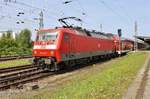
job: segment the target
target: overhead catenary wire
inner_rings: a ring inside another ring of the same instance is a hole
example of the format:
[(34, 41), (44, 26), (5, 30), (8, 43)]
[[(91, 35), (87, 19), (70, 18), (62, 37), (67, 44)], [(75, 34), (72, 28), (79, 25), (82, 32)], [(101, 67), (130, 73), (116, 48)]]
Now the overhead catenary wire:
[[(10, 9), (16, 11), (16, 15), (14, 16), (18, 16), (18, 20), (20, 15), (19, 14), (19, 13), (28, 14), (32, 17), (33, 14), (36, 14), (35, 11), (30, 12), (31, 10), (32, 9), (27, 10), (27, 9), (22, 8), (12, 5), (8, 4), (6, 5), (2, 3), (0, 3), (0, 5), (4, 5), (3, 6), (3, 9), (5, 9), (7, 8), (4, 8), (6, 6), (8, 8), (12, 8)], [(30, 20), (30, 21), (34, 22), (31, 20)], [(6, 11), (5, 12), (6, 14)], [(3, 11), (3, 13), (4, 13), (4, 12)], [(31, 14), (32, 14), (32, 15), (31, 16)]]
[[(10, 20), (15, 21), (15, 23), (12, 25), (11, 26), (7, 25), (7, 29), (8, 27), (11, 27), (11, 29), (18, 29), (18, 30), (21, 29), (21, 27), (20, 28), (18, 28), (18, 24), (16, 24), (17, 22), (20, 22), (20, 25), (19, 26), (22, 26), (23, 25), (23, 26), (28, 26), (29, 27), (30, 26), (31, 27), (31, 25), (27, 25), (28, 24), (28, 22), (30, 22), (33, 23), (33, 21), (30, 20), (26, 20), (26, 22), (21, 24), (21, 22), (23, 22), (21, 19), (15, 17), (13, 17), (9, 15), (0, 15), (0, 16), (3, 16), (3, 18), (6, 18)], [(3, 27), (3, 28), (6, 28), (4, 25), (1, 28)], [(34, 22), (35, 24), (36, 22)], [(29, 21), (27, 22), (27, 21)], [(23, 27), (22, 28), (23, 28)]]
[[(56, 18), (57, 14), (56, 16), (52, 16), (52, 15), (50, 16), (48, 15), (46, 16), (49, 21), (50, 18), (57, 19), (57, 16)], [(26, 18), (22, 19), (23, 20), (30, 22), (35, 23), (35, 21), (33, 21), (33, 19), (36, 17), (33, 17), (32, 20), (28, 20), (24, 19)], [(6, 5), (1, 3), (0, 4), (7, 6), (11, 8), (14, 7), (12, 8), (17, 8), (9, 4)], [(23, 14), (24, 12), (27, 13), (27, 12), (30, 13), (29, 11), (22, 9), (18, 8), (21, 10), (23, 10)], [(37, 7), (33, 7), (30, 9), (35, 8)], [(29, 8), (32, 6), (27, 6)], [(25, 23), (22, 21), (21, 21), (21, 23)], [(35, 11), (33, 11), (34, 13), (35, 13)], [(18, 19), (20, 20), (19, 17)], [(21, 4), (23, 4), (22, 2)], [(36, 10), (36, 14), (37, 12)], [(54, 15), (56, 14), (52, 14)], [(18, 16), (20, 16), (19, 14)], [(19, 23), (18, 21), (17, 23)], [(26, 5), (25, 4), (25, 6), (26, 6)], [(45, 12), (46, 12), (46, 11), (45, 10)], [(51, 13), (52, 13), (52, 12), (51, 11)], [(32, 14), (33, 14), (33, 13), (32, 12)], [(10, 19), (10, 18), (9, 17), (9, 19)]]
[(0, 3), (0, 5), (3, 5), (3, 7), (6, 6), (12, 8), (13, 8), (17, 11), (21, 11), (25, 13), (29, 13), (30, 15), (33, 14), (37, 14), (37, 11), (36, 11), (32, 9), (27, 9), (29, 10), (22, 8), (11, 5), (7, 4), (7, 5)]
[[(44, 0), (45, 1), (45, 6), (44, 9), (45, 9), (44, 11), (48, 13), (52, 13), (54, 17), (54, 16), (57, 17), (57, 19), (66, 15), (65, 14), (63, 10), (63, 7), (59, 7), (58, 5), (61, 5), (63, 3), (59, 1), (52, 5), (53, 7), (52, 10), (48, 9), (46, 10), (47, 5), (49, 6), (50, 4), (47, 2), (47, 0)], [(56, 13), (56, 10), (58, 13)], [(53, 11), (55, 11), (54, 13)], [(52, 11), (52, 10), (54, 10)], [(58, 7), (59, 7), (59, 8)], [(58, 17), (59, 16), (59, 17)]]
[[(8, 25), (6, 26), (6, 25), (2, 25), (2, 24), (0, 24), (0, 29), (7, 29), (7, 30), (13, 30), (14, 29), (14, 30), (20, 30), (23, 29), (24, 27), (21, 28), (21, 27), (18, 27), (18, 25), (15, 23), (13, 25)], [(14, 20), (16, 21), (15, 19), (12, 18), (7, 18), (13, 21)], [(22, 25), (25, 25), (25, 24), (22, 24)], [(20, 26), (20, 25), (19, 25)], [(29, 25), (28, 25), (29, 26)]]
[(85, 15), (86, 17), (87, 13), (83, 7), (82, 3), (78, 0), (75, 1), (78, 3), (78, 6), (79, 4), (82, 10), (82, 15)]
[[(39, 10), (43, 10), (45, 14), (45, 12), (50, 13), (48, 12), (50, 11), (49, 10), (42, 8), (36, 7), (32, 5), (27, 4), (19, 1), (20, 2), (16, 1), (10, 1), (9, 3), (17, 4), (28, 7), (34, 9)], [(45, 18), (46, 16), (48, 20), (48, 17), (55, 18), (53, 19), (58, 19), (58, 17), (57, 13), (53, 12), (50, 12), (51, 13), (53, 13), (53, 14), (45, 16)], [(63, 13), (64, 16), (64, 12), (62, 11), (60, 12)], [(68, 3), (70, 2), (72, 1), (68, 1)], [(8, 4), (7, 3), (7, 5), (8, 5)], [(18, 16), (19, 16), (19, 15), (18, 14)], [(61, 16), (61, 15), (60, 14), (60, 16)]]
[[(11, 2), (13, 1), (10, 2), (6, 4), (5, 4), (1, 2), (0, 3), (1, 5), (6, 6), (12, 8), (16, 8), (18, 11), (18, 8), (14, 7), (16, 6), (11, 4), (16, 4), (27, 7), (30, 9), (34, 10), (32, 11), (37, 13), (39, 13), (37, 12), (42, 10), (46, 12), (45, 9), (39, 8), (25, 3), (21, 2)], [(16, 21), (17, 25), (19, 23), (25, 23), (25, 24), (29, 23), (29, 22), (33, 24), (34, 23), (35, 23), (37, 22), (33, 20), (34, 18), (34, 17), (31, 19), (30, 20), (25, 18), (19, 17), (15, 17), (17, 16), (16, 14), (14, 18), (14, 16), (5, 15), (1, 15), (1, 19), (5, 18), (9, 19), (13, 21)], [(55, 14), (57, 13), (45, 16), (47, 17), (47, 21), (48, 20), (52, 18), (55, 19), (58, 19), (57, 15)], [(22, 12), (26, 14), (27, 12), (30, 13), (29, 11), (19, 8), (19, 10), (23, 10), (24, 11), (20, 11), (18, 12)], [(39, 11), (34, 11), (37, 10)], [(50, 13), (52, 13), (51, 11)], [(19, 14), (18, 16), (20, 16)]]
[[(61, 3), (66, 6), (71, 6), (71, 8), (72, 8), (78, 12), (80, 12), (83, 17), (84, 15), (85, 17), (86, 13), (83, 7), (82, 8), (82, 4), (77, 0), (67, 0), (69, 1), (65, 1)], [(76, 5), (75, 7), (75, 3), (79, 6), (77, 7)], [(73, 5), (73, 6), (72, 7), (72, 5)], [(78, 10), (78, 8), (79, 8), (79, 9)]]
[[(25, 3), (21, 1), (16, 0), (18, 1), (13, 0), (13, 2), (9, 2), (11, 3), (10, 7), (11, 6), (13, 5), (11, 4), (15, 4), (27, 7), (33, 11), (33, 12), (38, 14), (41, 10), (44, 12), (44, 18), (47, 18), (45, 19), (51, 21), (51, 17), (52, 18), (56, 20), (61, 17), (64, 16), (65, 16), (65, 12), (63, 12), (63, 10), (60, 11), (60, 9), (63, 9), (60, 7), (60, 8), (59, 11), (56, 12), (51, 11), (45, 7), (43, 8), (38, 7), (31, 4), (25, 2)], [(89, 21), (89, 18), (86, 16), (90, 16), (86, 13), (89, 11), (86, 11), (86, 10), (83, 6), (81, 1), (77, 0), (65, 0), (67, 4), (64, 6), (68, 6), (68, 5), (77, 10), (78, 10), (79, 14), (81, 12), (82, 15), (81, 15), (76, 16), (78, 17), (82, 18), (81, 17), (85, 19), (86, 17)], [(113, 13), (118, 16), (123, 20), (127, 20), (127, 18), (123, 16), (110, 6), (109, 7), (108, 3), (103, 0), (97, 0)], [(55, 9), (56, 6), (58, 8), (57, 4), (60, 3), (58, 4), (63, 4), (61, 3), (63, 2), (59, 1), (55, 4), (57, 5), (53, 5)], [(77, 8), (74, 6), (71, 5), (74, 4), (72, 5), (77, 4), (78, 6)], [(89, 24), (89, 22), (84, 22), (84, 24)], [(27, 12), (29, 11), (24, 11), (27, 9), (22, 10), (26, 13)], [(48, 22), (51, 24), (53, 23)], [(47, 4), (47, 3), (48, 2), (44, 3)], [(9, 3), (7, 4), (8, 6), (9, 4)], [(58, 13), (59, 12), (59, 15)]]
[(123, 6), (119, 5), (120, 8), (122, 9), (124, 14), (132, 21), (133, 21), (133, 17), (128, 13), (127, 12)]
[(12, 3), (17, 4), (31, 8), (32, 8), (36, 10), (41, 10), (39, 11), (43, 10), (44, 10), (44, 9), (37, 7), (36, 7), (32, 5), (26, 4), (26, 3), (15, 0), (16, 1), (11, 0), (7, 3)]
[[(39, 12), (42, 11), (46, 13), (47, 12), (48, 14), (48, 12), (52, 13), (51, 16), (53, 19), (55, 16), (55, 19), (57, 15), (55, 14), (59, 14), (58, 13), (50, 11), (50, 10), (51, 9), (47, 10), (43, 8), (36, 7), (32, 5), (21, 2), (15, 1), (17, 2), (13, 1), (9, 3), (17, 4), (27, 7), (31, 9), (34, 9), (31, 11), (35, 13), (36, 12), (38, 11), (34, 11), (36, 10), (40, 11)], [(23, 9), (23, 10), (29, 12), (27, 10)], [(6, 7), (8, 5), (7, 3)], [(21, 9), (20, 7), (19, 9)], [(10, 5), (9, 4), (9, 6), (10, 6)]]
[[(127, 7), (123, 7), (125, 6), (118, 4), (120, 3), (114, 2), (116, 3), (112, 3), (110, 4), (115, 6), (114, 7), (118, 7), (119, 9), (120, 11), (121, 9), (120, 14), (121, 12), (124, 16), (125, 17), (131, 21), (133, 21), (133, 19), (131, 15), (127, 12), (125, 8)], [(118, 8), (114, 8), (116, 9)], [(114, 5), (115, 4), (117, 5)]]
[(118, 15), (121, 20), (126, 20), (129, 24), (129, 20), (126, 16), (122, 15), (115, 10), (111, 7), (110, 8), (110, 4), (109, 6), (104, 0), (97, 0), (98, 2), (102, 4), (113, 13), (114, 13), (117, 17)]
[(24, 20), (32, 23), (32, 22), (36, 22), (35, 21), (28, 19), (24, 18), (20, 19), (21, 18), (14, 17), (10, 15), (4, 15), (0, 14), (1, 17), (4, 18), (13, 19), (14, 21), (14, 18), (17, 22), (17, 20), (22, 21)]
[[(62, 2), (62, 4), (64, 7), (62, 8), (68, 8), (66, 9), (71, 8), (73, 8), (68, 10), (73, 10), (71, 12), (75, 11), (79, 13), (80, 15), (76, 16), (76, 14), (75, 17), (80, 17), (81, 20), (81, 15), (83, 16), (83, 13), (85, 16), (85, 11), (84, 13), (82, 9), (79, 5), (78, 2), (75, 2), (75, 0), (64, 0), (66, 1)], [(69, 16), (65, 16), (65, 17), (74, 16), (74, 15), (70, 14)], [(83, 21), (80, 25), (82, 26)], [(76, 4), (78, 5), (76, 7), (75, 3)], [(80, 9), (77, 9), (78, 8)], [(70, 21), (71, 21), (71, 20), (70, 19)]]

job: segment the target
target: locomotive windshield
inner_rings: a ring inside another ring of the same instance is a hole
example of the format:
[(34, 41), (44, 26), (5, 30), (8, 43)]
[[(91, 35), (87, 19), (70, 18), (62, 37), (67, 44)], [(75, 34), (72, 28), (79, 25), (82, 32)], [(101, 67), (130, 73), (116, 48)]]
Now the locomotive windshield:
[(39, 41), (55, 41), (57, 38), (58, 33), (56, 32), (51, 33), (47, 33), (43, 32), (45, 33), (39, 33)]

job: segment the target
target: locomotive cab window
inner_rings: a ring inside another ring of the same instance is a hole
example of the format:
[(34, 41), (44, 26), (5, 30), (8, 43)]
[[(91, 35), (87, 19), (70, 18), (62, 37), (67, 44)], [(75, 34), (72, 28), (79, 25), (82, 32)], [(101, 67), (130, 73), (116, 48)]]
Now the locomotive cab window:
[(51, 32), (49, 33), (45, 32), (43, 33), (39, 33), (39, 41), (56, 41), (58, 34), (57, 32)]

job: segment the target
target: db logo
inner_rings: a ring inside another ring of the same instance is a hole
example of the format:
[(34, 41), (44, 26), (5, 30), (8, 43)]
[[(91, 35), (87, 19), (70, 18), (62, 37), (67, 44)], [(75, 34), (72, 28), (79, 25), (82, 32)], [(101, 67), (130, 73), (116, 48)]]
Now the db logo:
[(102, 47), (100, 46), (102, 45), (98, 44), (98, 48)]

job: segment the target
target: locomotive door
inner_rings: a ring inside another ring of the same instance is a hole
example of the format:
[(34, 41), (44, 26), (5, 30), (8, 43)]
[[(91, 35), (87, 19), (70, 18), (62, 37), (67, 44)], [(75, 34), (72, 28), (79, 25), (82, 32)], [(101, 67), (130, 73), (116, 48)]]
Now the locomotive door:
[(72, 39), (70, 35), (68, 34), (70, 33), (65, 33), (64, 38), (66, 43), (67, 49), (66, 48), (67, 53), (67, 57), (69, 57), (69, 59), (72, 52)]
[(68, 50), (69, 54), (69, 58), (74, 58), (75, 50), (75, 44), (74, 46), (75, 42), (74, 37), (75, 36), (69, 35), (69, 43), (68, 41), (69, 45), (69, 49)]
[(68, 33), (65, 33), (65, 38), (64, 36), (67, 46), (67, 50), (66, 48), (67, 53), (67, 57), (71, 59), (75, 58), (74, 57), (75, 51), (75, 45), (74, 45), (76, 42), (73, 35)]
[(70, 58), (71, 50), (71, 40), (69, 39), (71, 39), (69, 35), (68, 46), (68, 53)]
[(70, 34), (69, 39), (70, 37), (69, 42), (69, 57), (72, 58), (74, 48), (73, 50), (73, 48), (74, 42), (72, 41), (74, 41), (72, 36)]

